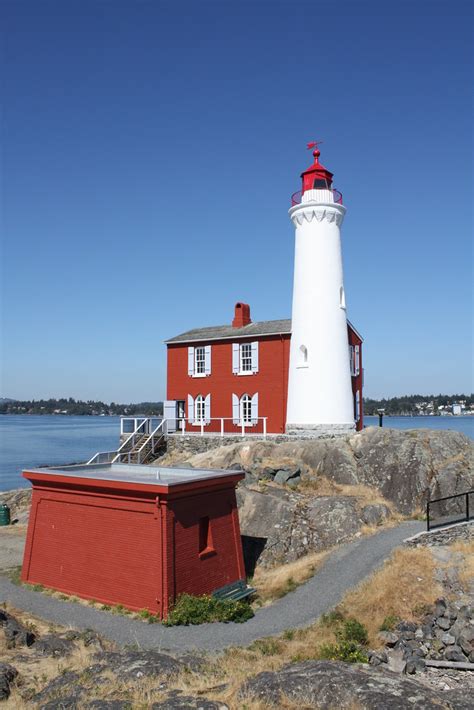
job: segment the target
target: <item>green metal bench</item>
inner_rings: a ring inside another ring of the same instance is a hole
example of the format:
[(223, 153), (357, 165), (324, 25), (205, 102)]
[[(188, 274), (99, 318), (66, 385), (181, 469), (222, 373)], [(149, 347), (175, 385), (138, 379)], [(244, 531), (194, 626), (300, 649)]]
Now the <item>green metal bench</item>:
[(247, 586), (245, 580), (239, 580), (235, 582), (224, 586), (215, 590), (211, 595), (219, 599), (237, 601), (245, 598), (256, 592), (254, 588)]

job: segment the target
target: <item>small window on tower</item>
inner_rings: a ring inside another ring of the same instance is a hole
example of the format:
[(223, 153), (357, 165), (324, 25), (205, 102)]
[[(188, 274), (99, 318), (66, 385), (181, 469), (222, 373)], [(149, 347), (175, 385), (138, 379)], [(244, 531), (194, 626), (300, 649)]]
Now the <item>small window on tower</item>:
[(299, 363), (298, 364), (299, 367), (308, 367), (308, 351), (306, 346), (305, 345), (301, 345), (299, 349), (298, 356)]
[(313, 189), (328, 189), (327, 183), (326, 179), (319, 178), (315, 178), (313, 184)]
[(340, 302), (340, 308), (345, 309), (346, 309), (346, 304), (345, 297), (344, 288), (341, 286), (339, 290)]

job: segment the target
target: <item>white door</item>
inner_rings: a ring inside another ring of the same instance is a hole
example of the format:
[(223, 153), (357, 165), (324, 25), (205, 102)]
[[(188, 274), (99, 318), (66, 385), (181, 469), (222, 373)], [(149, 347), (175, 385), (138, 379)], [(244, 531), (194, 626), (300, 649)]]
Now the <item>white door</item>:
[(176, 432), (176, 400), (169, 400), (163, 402), (163, 416), (167, 421), (167, 432), (170, 433)]

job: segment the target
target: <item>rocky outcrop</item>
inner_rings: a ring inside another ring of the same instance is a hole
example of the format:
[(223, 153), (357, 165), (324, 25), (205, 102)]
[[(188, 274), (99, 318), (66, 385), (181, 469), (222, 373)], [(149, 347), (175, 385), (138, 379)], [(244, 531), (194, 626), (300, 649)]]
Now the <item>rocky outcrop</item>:
[(279, 708), (283, 698), (287, 697), (293, 701), (300, 702), (303, 707), (316, 707), (321, 710), (329, 710), (359, 707), (368, 710), (423, 710), (444, 708), (455, 710), (458, 706), (445, 698), (441, 692), (437, 692), (413, 680), (398, 676), (365, 666), (331, 661), (307, 661), (286, 666), (277, 672), (264, 672), (247, 682), (241, 690), (241, 698), (255, 698)]
[[(293, 561), (311, 552), (324, 550), (353, 538), (365, 523), (370, 522), (377, 524), (391, 513), (385, 505), (374, 505), (364, 506), (355, 496), (330, 496), (312, 497), (290, 490), (284, 490), (275, 486), (268, 486), (263, 490), (253, 487), (241, 486), (237, 491), (240, 525), (243, 538), (247, 567), (251, 574), (255, 561), (251, 555), (258, 553), (258, 565), (272, 566)], [(255, 541), (261, 541), (260, 547)]]
[[(474, 487), (474, 446), (472, 441), (463, 434), (454, 431), (414, 430), (399, 430), (371, 427), (351, 436), (329, 439), (261, 440), (245, 441), (215, 448), (215, 438), (212, 449), (187, 457), (188, 463), (196, 467), (228, 468), (239, 465), (248, 473), (248, 481), (264, 478), (290, 466), (299, 468), (301, 480), (316, 480), (322, 476), (338, 484), (364, 485), (374, 488), (387, 500), (392, 502), (400, 513), (409, 514), (425, 504), (428, 498), (444, 497), (469, 490)], [(173, 464), (173, 460), (167, 454), (159, 461), (165, 465)], [(199, 436), (201, 447), (205, 445)]]
[(402, 621), (390, 632), (381, 632), (380, 638), (385, 644), (384, 658), (377, 654), (371, 657), (371, 662), (375, 665), (386, 663), (393, 666), (393, 660), (401, 666), (397, 669), (411, 674), (424, 670), (428, 660), (443, 661), (451, 661), (465, 663), (474, 663), (474, 608), (468, 605), (456, 606), (441, 598), (436, 603), (432, 611), (424, 617), (422, 623), (418, 625), (413, 622)]
[(0, 609), (0, 627), (3, 631), (7, 648), (11, 648), (23, 646), (30, 646), (35, 642), (36, 638), (35, 634), (18, 621), (16, 618), (4, 610)]

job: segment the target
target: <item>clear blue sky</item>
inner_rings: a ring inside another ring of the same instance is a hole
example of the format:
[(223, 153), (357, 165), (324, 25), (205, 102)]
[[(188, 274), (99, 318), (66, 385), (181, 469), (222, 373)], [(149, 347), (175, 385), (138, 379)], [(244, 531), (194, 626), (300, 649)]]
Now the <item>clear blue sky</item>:
[(294, 231), (287, 214), (290, 194), (300, 187), (299, 173), (312, 161), (305, 142), (322, 138), (321, 160), (333, 173), (348, 210), (342, 234), (348, 315), (365, 338), (366, 396), (467, 391), (472, 389), (472, 110), (471, 1), (349, 2), (249, 2), (34, 1), (4, 0), (0, 7), (5, 69), (3, 92), (2, 228), (3, 236), (3, 395), (18, 398), (61, 396), (121, 401), (157, 400), (165, 396), (165, 339), (192, 327), (229, 323), (237, 299), (250, 303), (254, 321), (291, 316)]

